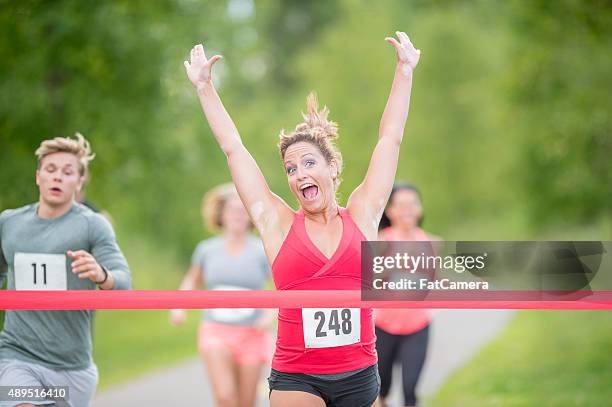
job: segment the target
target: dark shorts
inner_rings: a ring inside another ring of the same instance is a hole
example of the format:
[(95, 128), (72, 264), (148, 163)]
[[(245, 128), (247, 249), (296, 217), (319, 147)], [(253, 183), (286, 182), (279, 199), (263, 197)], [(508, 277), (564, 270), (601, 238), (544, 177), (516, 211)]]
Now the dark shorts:
[(286, 373), (277, 371), (272, 369), (268, 380), (270, 391), (274, 390), (279, 391), (300, 391), (310, 393), (323, 399), (327, 406), (342, 407), (370, 407), (375, 401), (378, 396), (380, 387), (380, 381), (377, 364), (375, 364), (361, 371), (343, 379), (333, 380), (322, 379), (305, 374), (297, 373)]

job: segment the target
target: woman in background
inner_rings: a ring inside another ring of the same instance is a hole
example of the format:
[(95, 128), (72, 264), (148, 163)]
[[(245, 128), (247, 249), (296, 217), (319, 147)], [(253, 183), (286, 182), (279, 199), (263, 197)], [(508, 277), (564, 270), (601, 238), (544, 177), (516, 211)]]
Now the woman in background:
[[(251, 234), (252, 224), (233, 184), (223, 184), (207, 193), (203, 201), (202, 215), (209, 230), (220, 233), (216, 236), (205, 240), (198, 244), (192, 257), (191, 266), (180, 286), (180, 290), (192, 290), (205, 286), (209, 289), (228, 290), (262, 290), (270, 278), (269, 265), (260, 239)], [(275, 312), (258, 309), (217, 309), (205, 310), (198, 332), (198, 350), (207, 368), (217, 406), (231, 406), (250, 407), (255, 405), (257, 390), (263, 366), (270, 362), (273, 344), (271, 334), (268, 329), (275, 318)], [(176, 325), (185, 322), (186, 310), (171, 310), (171, 322)]]
[[(431, 311), (427, 309), (405, 309), (377, 309), (375, 313), (375, 320), (377, 341), (376, 346), (379, 359), (378, 365), (381, 382), (380, 398), (382, 407), (386, 406), (385, 399), (388, 395), (391, 385), (393, 365), (396, 360), (402, 364), (402, 383), (405, 406), (417, 406), (417, 399), (415, 391), (426, 356), (431, 318)], [(440, 240), (439, 237), (427, 234), (421, 227), (423, 220), (423, 212), (420, 193), (414, 185), (400, 181), (394, 185), (379, 226), (379, 239), (387, 241), (427, 241)]]

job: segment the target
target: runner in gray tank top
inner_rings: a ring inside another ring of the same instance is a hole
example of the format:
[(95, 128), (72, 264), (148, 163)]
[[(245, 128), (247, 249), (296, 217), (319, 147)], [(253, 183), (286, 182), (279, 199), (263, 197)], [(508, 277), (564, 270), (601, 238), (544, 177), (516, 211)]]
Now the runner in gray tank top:
[[(228, 253), (226, 248), (227, 239), (222, 236), (218, 236), (202, 241), (196, 248), (193, 254), (191, 264), (201, 270), (207, 289), (214, 290), (264, 290), (266, 283), (270, 278), (269, 266), (260, 240), (252, 235), (247, 235), (244, 242), (244, 246), (240, 252), (235, 254)], [(215, 308), (203, 311), (203, 320), (209, 322), (233, 325), (254, 326), (265, 313), (264, 309), (222, 309)]]
[[(255, 406), (257, 385), (260, 379), (263, 365), (270, 361), (272, 353), (272, 339), (269, 328), (276, 316), (276, 312), (258, 309), (212, 309), (204, 311), (198, 334), (198, 348), (208, 371), (217, 405), (229, 405), (242, 407)], [(180, 289), (196, 289), (205, 285), (207, 289), (220, 290), (263, 290), (271, 275), (261, 240), (249, 233), (252, 227), (249, 217), (232, 184), (224, 184), (210, 191), (204, 198), (203, 214), (209, 231), (219, 231), (220, 235), (203, 241), (197, 246), (193, 254), (190, 268), (181, 285)], [(171, 310), (171, 323), (178, 324), (184, 322), (186, 315), (184, 310)]]
[[(68, 290), (131, 289), (131, 276), (125, 259), (117, 244), (112, 227), (104, 217), (75, 202), (75, 193), (81, 187), (85, 169), (92, 157), (88, 142), (78, 133), (76, 139), (60, 138), (44, 141), (36, 152), (39, 163), (35, 178), (40, 192), (40, 202), (0, 213), (0, 287), (6, 282), (9, 290)], [(78, 407), (90, 405), (98, 380), (97, 369), (92, 359), (92, 342), (91, 333), (93, 312), (86, 310), (68, 311), (6, 311), (4, 329), (0, 333), (0, 386), (20, 386), (35, 387), (68, 386), (68, 400), (56, 404)], [(1, 406), (54, 404), (49, 400), (17, 398), (11, 401), (0, 401)]]

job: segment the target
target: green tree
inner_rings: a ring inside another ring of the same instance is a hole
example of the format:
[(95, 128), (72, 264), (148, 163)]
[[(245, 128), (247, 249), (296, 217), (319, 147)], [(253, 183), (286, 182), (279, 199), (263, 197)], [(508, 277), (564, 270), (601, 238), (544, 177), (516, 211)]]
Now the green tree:
[(552, 3), (545, 1), (513, 2), (510, 15), (515, 41), (512, 63), (517, 66), (507, 81), (519, 130), (523, 135), (522, 156), (525, 164), (521, 173), (531, 208), (532, 220), (542, 224), (562, 220), (566, 222), (585, 222), (601, 216), (612, 216), (612, 120), (611, 116), (612, 62), (610, 51), (612, 44), (612, 8), (608, 1), (584, 1), (564, 0)]

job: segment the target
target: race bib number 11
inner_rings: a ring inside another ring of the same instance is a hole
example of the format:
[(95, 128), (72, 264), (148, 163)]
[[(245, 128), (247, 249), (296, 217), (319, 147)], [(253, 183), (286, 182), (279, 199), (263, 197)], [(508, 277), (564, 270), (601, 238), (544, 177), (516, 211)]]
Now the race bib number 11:
[(16, 253), (14, 259), (14, 264), (15, 286), (16, 290), (67, 290), (66, 262), (66, 256), (58, 254), (20, 253)]
[(341, 309), (333, 308), (303, 308), (302, 313), (305, 348), (324, 348), (349, 345), (360, 341), (360, 308), (345, 308)]

